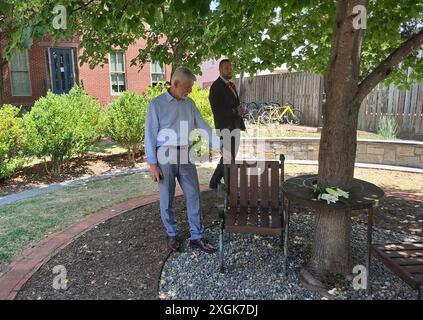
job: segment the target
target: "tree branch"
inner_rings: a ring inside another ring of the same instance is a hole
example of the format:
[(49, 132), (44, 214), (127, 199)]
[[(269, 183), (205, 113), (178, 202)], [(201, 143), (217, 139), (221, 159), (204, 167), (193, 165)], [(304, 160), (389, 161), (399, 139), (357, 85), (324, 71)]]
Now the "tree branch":
[(90, 0), (89, 2), (80, 7), (73, 10), (72, 9), (72, 13), (73, 13), (81, 9), (86, 7), (93, 2), (94, 2), (94, 0)]
[(360, 103), (371, 91), (378, 83), (386, 79), (391, 73), (395, 67), (396, 67), (414, 51), (423, 45), (423, 28), (417, 34), (410, 38), (394, 51), (377, 67), (359, 84), (358, 90), (355, 97)]

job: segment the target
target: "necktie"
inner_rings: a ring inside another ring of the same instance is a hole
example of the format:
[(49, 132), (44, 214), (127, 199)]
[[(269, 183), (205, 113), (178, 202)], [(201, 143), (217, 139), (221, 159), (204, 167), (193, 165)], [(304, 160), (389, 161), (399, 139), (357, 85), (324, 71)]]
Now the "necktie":
[(231, 82), (228, 82), (228, 86), (231, 91), (235, 96), (236, 98), (237, 96), (235, 89), (235, 85)]

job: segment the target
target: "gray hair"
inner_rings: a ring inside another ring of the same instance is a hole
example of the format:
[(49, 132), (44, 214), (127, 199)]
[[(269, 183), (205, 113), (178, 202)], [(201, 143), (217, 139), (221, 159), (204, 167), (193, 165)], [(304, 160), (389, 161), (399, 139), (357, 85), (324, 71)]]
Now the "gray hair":
[(177, 80), (181, 81), (182, 82), (186, 81), (188, 79), (192, 79), (190, 80), (196, 81), (196, 78), (192, 71), (190, 69), (183, 67), (178, 67), (174, 72), (172, 76), (171, 83), (173, 86)]

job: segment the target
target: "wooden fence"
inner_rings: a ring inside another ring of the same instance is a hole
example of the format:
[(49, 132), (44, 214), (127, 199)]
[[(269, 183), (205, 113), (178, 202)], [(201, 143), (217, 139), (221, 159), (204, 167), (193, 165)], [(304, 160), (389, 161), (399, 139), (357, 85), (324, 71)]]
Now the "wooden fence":
[(290, 73), (286, 74), (268, 75), (252, 77), (246, 77), (243, 81), (241, 96), (241, 100), (247, 102), (277, 102), (283, 104), (290, 102), (302, 111), (303, 115), (302, 124), (310, 126), (318, 126), (321, 113), (322, 86), (323, 86), (322, 78), (318, 75), (310, 73)]
[[(287, 102), (291, 102), (303, 112), (303, 124), (310, 126), (318, 126), (322, 124), (321, 122), (323, 87), (323, 77), (312, 73), (289, 73), (285, 74), (268, 75), (244, 78), (241, 95), (242, 102), (276, 102), (283, 104)], [(419, 138), (423, 137), (423, 84), (415, 84), (408, 90), (401, 90), (392, 85), (387, 87), (379, 84), (364, 100), (361, 106), (359, 116), (358, 129), (377, 132), (378, 122), (382, 116), (394, 116), (399, 127), (399, 134), (401, 137), (414, 138)]]
[(358, 126), (359, 130), (377, 131), (379, 121), (382, 116), (394, 117), (399, 128), (399, 136), (410, 138), (417, 138), (423, 137), (423, 84), (415, 84), (408, 90), (400, 90), (392, 85), (387, 87), (380, 84), (364, 99), (360, 109)]

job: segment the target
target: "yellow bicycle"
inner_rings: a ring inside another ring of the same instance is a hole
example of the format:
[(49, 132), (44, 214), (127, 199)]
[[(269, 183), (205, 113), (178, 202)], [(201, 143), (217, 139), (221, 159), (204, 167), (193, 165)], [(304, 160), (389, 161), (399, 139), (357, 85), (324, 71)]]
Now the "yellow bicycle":
[(294, 107), (294, 106), (291, 102), (287, 102), (284, 106), (280, 107), (279, 105), (275, 106), (272, 110), (269, 111), (269, 121), (270, 123), (275, 122), (292, 124), (296, 124), (297, 125), (301, 123), (302, 117), (302, 113), (299, 109)]

